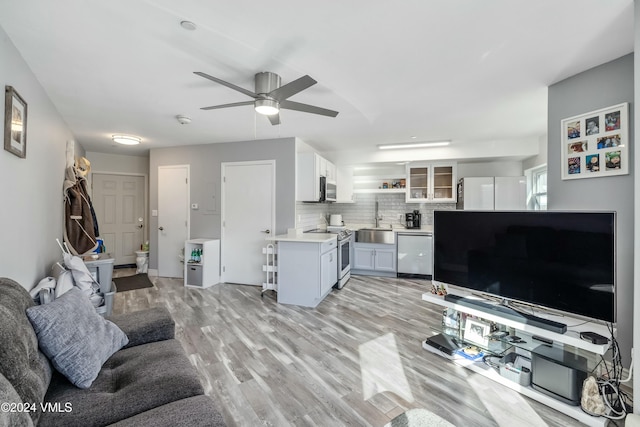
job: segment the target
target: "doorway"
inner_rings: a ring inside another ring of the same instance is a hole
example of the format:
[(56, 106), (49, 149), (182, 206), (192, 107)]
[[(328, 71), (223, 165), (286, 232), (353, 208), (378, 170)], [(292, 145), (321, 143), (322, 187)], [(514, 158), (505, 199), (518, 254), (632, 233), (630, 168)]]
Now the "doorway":
[(104, 173), (92, 173), (93, 203), (101, 237), (107, 252), (114, 258), (114, 266), (135, 264), (136, 255), (134, 251), (139, 250), (147, 237), (144, 229), (146, 222), (146, 177), (137, 175), (114, 174)]
[(262, 249), (265, 245), (265, 238), (275, 231), (275, 160), (222, 163), (222, 199), (221, 250), (223, 282), (261, 286), (263, 281), (262, 267), (264, 260)]
[(190, 169), (189, 165), (158, 166), (158, 275), (162, 277), (183, 277), (184, 271), (183, 265), (184, 257), (183, 253), (185, 242), (189, 237), (189, 192), (189, 183)]

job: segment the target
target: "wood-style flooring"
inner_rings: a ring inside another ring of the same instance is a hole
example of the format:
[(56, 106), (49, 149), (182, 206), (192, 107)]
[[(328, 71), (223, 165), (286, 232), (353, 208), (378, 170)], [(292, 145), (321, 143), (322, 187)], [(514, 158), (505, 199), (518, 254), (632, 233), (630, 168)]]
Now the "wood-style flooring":
[[(429, 328), (440, 324), (442, 311), (440, 307), (421, 301), (421, 295), (430, 285), (429, 281), (354, 276), (342, 290), (335, 290), (315, 309), (277, 304), (275, 294), (269, 290), (261, 299), (259, 287), (223, 284), (204, 290), (183, 287), (181, 279), (151, 277), (154, 287), (115, 294), (114, 313), (131, 312), (155, 306), (167, 306), (177, 323), (176, 334), (201, 376), (207, 394), (213, 397), (228, 426), (383, 426), (396, 416), (411, 408), (426, 408), (457, 426), (579, 426), (579, 422), (423, 349), (421, 343), (429, 333)], [(116, 270), (113, 276), (126, 275), (128, 271)]]

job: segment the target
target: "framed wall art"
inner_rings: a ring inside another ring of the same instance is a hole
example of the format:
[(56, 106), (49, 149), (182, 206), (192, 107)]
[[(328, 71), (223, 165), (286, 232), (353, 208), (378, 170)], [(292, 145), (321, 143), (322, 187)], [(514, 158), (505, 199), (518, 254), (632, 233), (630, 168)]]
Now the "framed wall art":
[(4, 127), (4, 149), (21, 158), (26, 158), (27, 128), (27, 104), (24, 100), (15, 90), (12, 86), (5, 86), (5, 122)]
[(490, 324), (481, 320), (477, 319), (467, 318), (465, 323), (464, 336), (464, 340), (477, 344), (484, 347), (488, 346), (490, 330)]
[(629, 174), (629, 169), (628, 102), (561, 120), (561, 136), (562, 180)]

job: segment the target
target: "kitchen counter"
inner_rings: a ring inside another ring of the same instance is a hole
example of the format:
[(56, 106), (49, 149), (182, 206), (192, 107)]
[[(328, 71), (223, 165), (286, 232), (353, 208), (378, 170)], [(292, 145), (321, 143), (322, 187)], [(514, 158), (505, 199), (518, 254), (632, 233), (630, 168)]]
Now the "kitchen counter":
[(337, 235), (332, 233), (301, 233), (303, 234), (295, 235), (285, 234), (267, 237), (266, 241), (283, 242), (289, 242), (312, 243), (324, 243), (337, 240)]
[[(428, 234), (432, 234), (433, 230), (433, 225), (426, 225), (418, 229), (410, 229), (403, 227), (399, 225), (395, 225), (391, 228), (385, 227), (379, 227), (379, 229), (388, 229), (393, 231), (397, 233), (413, 233)], [(375, 228), (374, 226), (365, 224), (350, 224), (346, 227), (354, 232), (360, 229), (366, 228), (370, 229), (371, 228)]]

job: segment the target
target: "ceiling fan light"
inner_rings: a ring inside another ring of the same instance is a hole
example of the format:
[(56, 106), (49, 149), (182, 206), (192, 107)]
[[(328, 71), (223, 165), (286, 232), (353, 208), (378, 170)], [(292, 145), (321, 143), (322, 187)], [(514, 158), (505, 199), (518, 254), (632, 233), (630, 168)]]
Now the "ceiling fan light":
[(141, 142), (141, 138), (132, 136), (120, 135), (112, 135), (112, 140), (117, 143), (125, 145), (136, 145), (140, 143)]
[(255, 101), (255, 111), (260, 114), (269, 116), (274, 115), (279, 113), (279, 105), (277, 101), (268, 99), (260, 99)]

